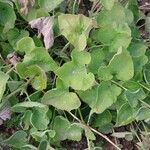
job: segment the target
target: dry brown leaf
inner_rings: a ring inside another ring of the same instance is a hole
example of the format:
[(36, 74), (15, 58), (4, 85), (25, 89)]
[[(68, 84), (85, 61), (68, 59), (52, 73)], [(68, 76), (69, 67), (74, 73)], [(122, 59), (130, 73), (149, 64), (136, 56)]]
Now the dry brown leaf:
[(35, 0), (19, 0), (19, 4), (21, 5), (21, 9), (20, 10), (21, 14), (26, 15), (27, 15), (30, 9), (34, 6), (35, 2)]
[(18, 54), (17, 56), (16, 52), (12, 52), (14, 53), (11, 53), (7, 55), (7, 59), (6, 60), (7, 64), (13, 64), (11, 65), (16, 66), (17, 63), (21, 60), (19, 56), (18, 58)]
[(11, 112), (11, 107), (7, 104), (6, 104), (3, 106), (2, 107), (0, 111), (0, 125), (4, 124), (3, 123), (3, 121), (4, 121), (11, 118), (12, 110)]
[(53, 26), (54, 22), (54, 18), (52, 17), (43, 17), (33, 20), (30, 22), (29, 23), (31, 26), (31, 28), (34, 28), (38, 30), (38, 36), (40, 37), (42, 33), (44, 39), (44, 43), (47, 50), (48, 49), (52, 47), (54, 42)]

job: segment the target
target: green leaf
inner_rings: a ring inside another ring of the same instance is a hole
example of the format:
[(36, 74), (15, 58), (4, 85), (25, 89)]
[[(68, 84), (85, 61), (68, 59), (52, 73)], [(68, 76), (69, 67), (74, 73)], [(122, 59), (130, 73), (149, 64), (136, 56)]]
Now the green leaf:
[(39, 107), (44, 108), (45, 106), (45, 105), (37, 102), (33, 102), (29, 101), (30, 102), (25, 102), (19, 103), (12, 107), (12, 110), (15, 112), (23, 112), (28, 108)]
[(144, 72), (144, 78), (146, 81), (146, 82), (150, 84), (150, 73), (149, 69), (145, 69)]
[(123, 83), (123, 87), (127, 88), (129, 91), (135, 93), (139, 91), (140, 90), (140, 86), (139, 83), (136, 82), (132, 80), (130, 80), (128, 81)]
[(80, 141), (82, 136), (82, 130), (79, 126), (78, 124), (74, 123), (73, 125), (72, 123), (67, 131), (68, 135), (67, 133), (67, 139), (75, 141)]
[(131, 107), (135, 107), (133, 108), (137, 107), (139, 100), (142, 100), (146, 98), (146, 95), (144, 91), (142, 91), (144, 90), (140, 88), (138, 91), (134, 92), (128, 91), (129, 90), (125, 91), (125, 95)]
[(138, 5), (138, 1), (136, 0), (130, 0), (128, 4), (128, 10), (129, 8), (132, 12), (134, 16), (136, 22), (139, 18), (140, 16), (139, 6)]
[(97, 21), (99, 26), (103, 27), (109, 25), (117, 26), (118, 25), (126, 23), (126, 18), (124, 8), (124, 7), (120, 5), (122, 4), (117, 3), (115, 4), (114, 5), (111, 10), (107, 11), (109, 10), (104, 10), (100, 11), (100, 12), (97, 16)]
[(30, 51), (34, 50), (35, 46), (33, 39), (29, 37), (25, 37), (21, 39), (17, 42), (17, 50), (21, 52), (25, 52), (26, 54), (32, 52)]
[[(38, 150), (45, 150), (49, 149), (48, 146), (48, 141), (44, 140), (42, 140), (39, 145), (38, 148)], [(50, 148), (50, 150), (51, 150), (51, 149)]]
[(147, 47), (145, 44), (146, 43), (140, 42), (132, 42), (129, 47), (128, 50), (130, 53), (132, 57), (139, 57), (145, 54)]
[(56, 132), (55, 140), (60, 141), (62, 141), (66, 139), (78, 141), (80, 141), (82, 136), (82, 131), (80, 127), (77, 124), (73, 123), (75, 124), (71, 124), (68, 120), (61, 116), (57, 116), (54, 121), (54, 129)]
[(150, 108), (145, 107), (141, 107), (138, 111), (136, 115), (136, 119), (137, 121), (150, 119)]
[(88, 128), (87, 129), (84, 125), (83, 129), (85, 130), (85, 135), (88, 139), (94, 141), (92, 140), (96, 140), (96, 138), (93, 132)]
[(35, 107), (34, 109), (33, 107), (33, 112), (31, 116), (31, 123), (35, 129), (36, 128), (38, 130), (43, 130), (47, 129), (47, 127), (49, 123), (49, 119), (47, 115), (48, 109), (48, 107), (41, 107), (43, 108), (39, 107)]
[(115, 28), (109, 26), (105, 26), (105, 27), (97, 29), (93, 31), (92, 32), (92, 40), (93, 38), (96, 42), (100, 43), (100, 42), (107, 45), (111, 43), (113, 39), (117, 36), (117, 33)]
[(90, 71), (95, 74), (99, 73), (98, 72), (99, 67), (102, 65), (103, 65), (105, 58), (106, 58), (104, 50), (101, 48), (93, 48), (91, 51), (91, 60), (89, 65), (88, 66), (89, 71)]
[(16, 81), (12, 80), (14, 81), (8, 81), (7, 84), (9, 88), (10, 91), (12, 92), (16, 90), (22, 85), (25, 83), (22, 81)]
[(6, 84), (9, 78), (9, 76), (1, 71), (0, 72), (0, 77), (1, 81), (0, 86), (0, 102), (2, 98), (6, 88)]
[(121, 107), (117, 112), (117, 117), (116, 126), (121, 126), (126, 125), (130, 123), (134, 120), (134, 116), (133, 109), (128, 103), (126, 103), (121, 106)]
[(58, 7), (59, 4), (60, 6), (61, 2), (65, 1), (63, 0), (54, 0), (56, 1), (52, 0), (38, 0), (38, 3), (41, 8), (45, 9), (49, 12), (53, 10)]
[(78, 65), (82, 64), (81, 65), (89, 64), (91, 60), (91, 57), (89, 52), (84, 51), (78, 52), (80, 51), (73, 50), (71, 54), (72, 59), (74, 63), (76, 63)]
[[(14, 52), (12, 46), (8, 43), (4, 42), (0, 42), (1, 50), (1, 54), (4, 58), (8, 57), (6, 56), (9, 55), (9, 54)], [(2, 60), (1, 59), (1, 61), (2, 61)]]
[(111, 10), (116, 0), (101, 0), (102, 5), (108, 10)]
[(14, 148), (19, 148), (22, 149), (20, 148), (27, 144), (27, 137), (26, 139), (27, 135), (26, 132), (25, 132), (22, 130), (15, 132), (13, 135), (6, 140), (3, 141), (3, 143), (8, 145), (9, 146), (16, 147)]
[[(55, 135), (56, 134), (54, 130), (45, 130), (45, 131), (38, 131), (37, 129), (33, 128), (30, 130), (30, 133), (31, 135), (36, 141), (40, 141), (45, 139), (45, 140), (48, 139), (48, 136), (49, 136), (50, 138), (53, 138)], [(48, 136), (47, 135), (48, 135)]]
[(28, 110), (26, 111), (25, 112), (22, 118), (21, 119), (21, 123), (23, 127), (24, 130), (28, 130), (30, 125), (30, 120), (32, 112), (33, 111)]
[(22, 78), (28, 78), (32, 79), (31, 83), (34, 89), (39, 90), (39, 91), (45, 89), (46, 89), (47, 85), (47, 77), (44, 71), (45, 70), (43, 70), (39, 67), (35, 65), (32, 65), (28, 67), (27, 66), (25, 70), (25, 67), (23, 63), (18, 63), (16, 67), (17, 71)]
[[(66, 63), (62, 66), (55, 72), (60, 79), (62, 80), (65, 85), (65, 86), (69, 87), (69, 86), (76, 90), (86, 90), (92, 86), (94, 82), (94, 75), (91, 73), (87, 73), (87, 70), (84, 64), (85, 64), (89, 63), (91, 58), (90, 57), (89, 53), (85, 52), (74, 52), (73, 50), (72, 55), (72, 61)], [(84, 58), (85, 56), (85, 60)]]
[(126, 49), (129, 45), (131, 41), (131, 34), (130, 36), (131, 33), (129, 29), (129, 34), (124, 35), (126, 34), (118, 34), (113, 40), (110, 46), (109, 51), (112, 52), (117, 52), (117, 49), (121, 47), (125, 48)]
[(6, 2), (7, 3), (3, 2), (0, 2), (0, 17), (1, 15), (0, 20), (0, 24), (3, 28), (3, 33), (5, 33), (11, 29), (12, 28), (13, 28), (15, 23), (16, 17), (14, 10), (12, 6)]
[(134, 66), (134, 71), (137, 72), (141, 72), (143, 70), (143, 66), (148, 62), (148, 59), (146, 55), (145, 54), (147, 47), (144, 42), (140, 42), (138, 41), (136, 42), (132, 42), (128, 48), (128, 50), (130, 53), (131, 54)]
[(91, 107), (92, 111), (93, 112), (98, 113), (98, 114), (103, 112), (108, 108), (114, 103), (116, 102), (117, 98), (117, 96), (121, 93), (121, 89), (115, 85), (111, 85), (111, 83), (109, 82), (103, 82), (100, 84), (95, 86), (91, 89), (81, 92), (83, 91), (78, 92), (79, 95), (84, 102), (85, 102)]
[(60, 140), (61, 141), (67, 139), (67, 131), (70, 125), (70, 122), (68, 120), (61, 116), (57, 116), (56, 118), (55, 116), (53, 129), (55, 130), (56, 134), (55, 139), (59, 141)]
[[(9, 42), (14, 49), (18, 49), (16, 48), (17, 46), (17, 42), (21, 39), (25, 37), (28, 37), (29, 36), (29, 32), (25, 30), (19, 30), (16, 28), (14, 28), (10, 30), (7, 32), (7, 37)], [(28, 46), (27, 43), (26, 46)], [(29, 45), (30, 47), (30, 44)]]
[(101, 127), (98, 128), (98, 130), (104, 134), (109, 134), (113, 132), (114, 125), (111, 123), (106, 124), (105, 126)]
[(99, 79), (104, 80), (110, 80), (114, 77), (115, 77), (119, 80), (126, 81), (132, 78), (134, 74), (134, 71), (132, 59), (129, 53), (125, 50), (122, 50), (121, 47), (118, 51), (113, 57), (110, 61), (108, 65), (109, 66), (104, 66), (99, 68), (98, 73)]
[(77, 95), (75, 93), (66, 91), (61, 89), (53, 89), (49, 91), (45, 93), (45, 94), (42, 99), (42, 103), (49, 105), (51, 105), (57, 108), (58, 109), (69, 111), (71, 111), (71, 110), (79, 108), (81, 104), (79, 99)]
[(134, 20), (134, 16), (132, 11), (129, 9), (125, 9), (124, 12), (125, 10), (126, 22), (129, 24), (127, 25), (131, 25), (132, 24)]
[(137, 72), (141, 72), (143, 70), (143, 66), (146, 65), (147, 61), (148, 63), (148, 59), (147, 56), (143, 55), (139, 57), (134, 57), (132, 58), (134, 66), (134, 72), (136, 73)]
[(93, 125), (95, 126), (93, 127), (97, 127), (102, 128), (108, 124), (111, 123), (112, 119), (112, 116), (109, 110), (104, 111), (103, 113), (99, 114), (95, 117)]
[(76, 49), (80, 51), (84, 50), (87, 44), (87, 40), (90, 30), (92, 29), (93, 23), (92, 19), (89, 18), (84, 16), (85, 15), (75, 15), (67, 14), (63, 14), (58, 17), (58, 21), (61, 34), (65, 36), (65, 37)]
[(69, 86), (76, 90), (86, 90), (92, 86), (94, 82), (94, 75), (92, 73), (88, 73), (88, 75), (85, 67), (86, 66), (78, 66), (73, 63), (74, 62), (69, 62), (67, 63), (66, 63), (60, 68), (56, 71), (56, 73), (61, 80), (69, 87)]
[(43, 69), (45, 71), (53, 71), (57, 69), (58, 67), (54, 60), (52, 58), (46, 50), (46, 49), (41, 47), (37, 47), (35, 48), (31, 51), (32, 52), (26, 54), (22, 63), (24, 66), (25, 67), (32, 65), (37, 65)]

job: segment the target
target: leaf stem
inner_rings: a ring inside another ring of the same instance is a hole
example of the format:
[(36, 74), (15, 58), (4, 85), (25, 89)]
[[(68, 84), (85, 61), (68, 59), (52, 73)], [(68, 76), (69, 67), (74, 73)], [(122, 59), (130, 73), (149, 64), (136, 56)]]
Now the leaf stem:
[(141, 86), (145, 89), (150, 92), (150, 89), (144, 85), (140, 83), (139, 82), (140, 86)]
[(73, 7), (72, 15), (73, 14), (75, 14), (75, 9), (77, 2), (77, 0), (74, 0)]
[(139, 101), (149, 108), (150, 110), (150, 105), (142, 100), (139, 100)]
[(6, 101), (10, 99), (8, 98), (10, 98), (14, 95), (19, 92), (24, 88), (30, 83), (32, 79), (29, 79), (26, 83), (22, 85), (16, 90), (11, 93), (4, 98), (3, 101)]
[(84, 122), (82, 121), (73, 114), (71, 112), (67, 112), (74, 118), (75, 118), (78, 122), (84, 126), (85, 126), (95, 133), (102, 137), (103, 138), (108, 142), (114, 146), (117, 150), (121, 150), (116, 144), (112, 142), (109, 138), (98, 131), (88, 125)]
[(8, 74), (14, 70), (15, 68), (15, 66), (13, 66), (13, 67), (9, 69), (6, 73), (7, 74)]
[(88, 150), (91, 150), (90, 141), (88, 137), (86, 136), (88, 148)]
[(63, 52), (66, 50), (67, 50), (68, 46), (69, 48), (70, 43), (69, 42), (63, 47), (64, 48), (60, 51)]
[(91, 110), (88, 117), (87, 125), (89, 125), (91, 117), (93, 113), (93, 111)]
[(83, 118), (80, 108), (78, 108), (78, 112), (82, 122), (83, 120), (84, 122)]
[(115, 84), (121, 88), (126, 91), (128, 89), (124, 87), (115, 81), (113, 80), (110, 81)]

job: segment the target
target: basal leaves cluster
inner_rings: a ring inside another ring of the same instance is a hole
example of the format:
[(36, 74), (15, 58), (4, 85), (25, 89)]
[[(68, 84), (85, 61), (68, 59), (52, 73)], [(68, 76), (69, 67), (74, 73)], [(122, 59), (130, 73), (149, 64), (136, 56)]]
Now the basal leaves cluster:
[[(15, 133), (9, 137), (7, 136), (0, 142), (4, 145), (7, 145), (16, 149), (37, 149), (42, 150), (49, 149), (53, 150), (61, 147), (60, 142), (66, 140), (81, 141), (83, 134), (91, 141), (96, 139), (90, 127), (95, 128), (104, 133), (112, 133), (113, 128), (130, 124), (134, 121), (143, 121), (147, 124), (150, 124), (150, 103), (149, 99), (150, 85), (150, 54), (148, 46), (141, 36), (136, 24), (140, 16), (136, 1), (129, 0), (124, 5), (118, 0), (99, 0), (101, 3), (101, 10), (95, 13), (92, 13), (88, 16), (77, 14), (66, 13), (62, 8), (66, 3), (62, 0), (32, 0), (24, 1), (20, 0), (12, 1), (6, 1), (0, 0), (0, 80), (0, 119), (2, 119), (1, 115), (4, 111), (2, 106), (7, 103), (11, 108), (12, 114), (10, 120), (4, 121), (3, 126), (15, 127)], [(54, 18), (54, 22), (45, 22), (46, 17), (50, 17)], [(147, 24), (149, 23), (149, 18), (147, 18)], [(147, 25), (148, 32), (150, 27)], [(71, 116), (75, 117), (72, 120)]]

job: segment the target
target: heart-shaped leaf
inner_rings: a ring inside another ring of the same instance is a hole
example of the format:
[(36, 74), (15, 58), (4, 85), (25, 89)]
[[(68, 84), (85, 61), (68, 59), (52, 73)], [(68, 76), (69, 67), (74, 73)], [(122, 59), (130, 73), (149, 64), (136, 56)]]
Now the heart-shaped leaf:
[(97, 115), (94, 120), (94, 127), (97, 127), (102, 128), (110, 123), (111, 123), (112, 119), (112, 116), (109, 110), (107, 110), (102, 113)]
[(126, 17), (124, 9), (123, 5), (122, 7), (121, 4), (117, 3), (115, 4), (114, 5), (111, 10), (104, 10), (100, 11), (100, 12), (97, 16), (97, 21), (99, 26), (103, 27), (109, 25), (117, 26), (118, 25), (126, 23)]
[(139, 100), (142, 100), (146, 98), (146, 95), (144, 91), (142, 91), (144, 90), (140, 88), (137, 92), (133, 92), (129, 91), (130, 90), (125, 91), (125, 95), (131, 107), (135, 107), (133, 108), (137, 107)]
[(18, 63), (16, 69), (17, 67), (17, 72), (19, 73), (22, 78), (28, 78), (32, 79), (31, 83), (34, 89), (39, 90), (41, 90), (46, 89), (47, 85), (47, 77), (44, 71), (45, 70), (43, 70), (39, 67), (35, 65), (30, 66), (26, 68), (26, 70), (23, 69), (25, 68), (23, 64), (22, 66), (22, 63)]
[(26, 54), (31, 52), (35, 47), (35, 45), (33, 39), (29, 37), (25, 37), (21, 39), (17, 42), (17, 50), (21, 52), (25, 52)]
[(102, 49), (104, 48), (94, 48), (92, 49), (91, 50), (91, 60), (89, 66), (88, 64), (88, 68), (92, 73), (97, 74), (98, 72), (99, 67), (103, 65), (104, 63), (105, 58), (106, 60), (105, 50)]
[(67, 139), (71, 140), (80, 141), (82, 136), (82, 129), (79, 127), (80, 126), (74, 123), (75, 124), (71, 124), (68, 120), (61, 116), (57, 116), (54, 121), (54, 129), (56, 133), (55, 139), (58, 141), (61, 141)]
[(115, 2), (115, 0), (101, 0), (102, 5), (108, 10), (111, 10)]
[[(48, 139), (48, 136), (51, 138), (53, 138), (55, 136), (56, 133), (55, 132), (54, 130), (45, 130), (45, 131), (38, 131), (37, 129), (33, 128), (30, 130), (31, 135), (36, 141), (40, 141), (45, 139), (45, 140)], [(48, 135), (48, 136), (47, 135)]]
[(58, 17), (58, 21), (61, 34), (65, 36), (68, 41), (78, 50), (80, 51), (84, 50), (87, 44), (87, 41), (88, 35), (91, 29), (92, 29), (93, 23), (92, 19), (89, 18), (84, 16), (85, 15), (75, 15), (67, 14), (63, 14)]
[(136, 115), (136, 120), (138, 121), (143, 120), (150, 119), (150, 108), (145, 107), (141, 107), (138, 111)]
[(16, 148), (22, 149), (20, 148), (27, 144), (27, 133), (22, 130), (19, 131), (15, 132), (13, 135), (6, 140), (3, 141), (3, 143), (13, 147)]
[(34, 109), (33, 107), (31, 118), (31, 123), (35, 129), (36, 128), (38, 130), (43, 130), (47, 129), (47, 125), (49, 124), (49, 119), (47, 115), (48, 109), (48, 107), (41, 107), (43, 108), (39, 107), (35, 107)]
[[(25, 37), (28, 37), (29, 36), (29, 32), (25, 30), (19, 30), (16, 28), (14, 28), (10, 30), (7, 32), (7, 37), (9, 42), (14, 49), (17, 49), (17, 42), (21, 39)], [(26, 48), (27, 46), (30, 50), (30, 47), (29, 48), (28, 46), (26, 43)], [(28, 42), (29, 46), (31, 46), (33, 45), (30, 45), (30, 42), (29, 43)], [(21, 50), (24, 50), (22, 48), (21, 46)]]
[(85, 102), (91, 107), (92, 111), (92, 112), (101, 113), (111, 106), (112, 104), (116, 102), (117, 98), (117, 96), (121, 93), (121, 89), (115, 85), (111, 85), (111, 83), (109, 82), (102, 82), (102, 83), (93, 87), (93, 88), (86, 91), (80, 92), (82, 91), (78, 92), (78, 93), (82, 100)]
[[(64, 65), (57, 70), (56, 71), (57, 76), (63, 81), (65, 85), (69, 87), (69, 86), (76, 90), (86, 90), (92, 86), (94, 82), (94, 75), (91, 73), (87, 73), (87, 71), (85, 65), (86, 64), (90, 62), (90, 55), (86, 52), (74, 52), (73, 50), (72, 54), (72, 58), (73, 60), (64, 64)], [(83, 58), (84, 56), (85, 58), (85, 59)], [(81, 65), (78, 65), (79, 64)]]
[(134, 120), (134, 112), (132, 107), (127, 103), (125, 103), (125, 105), (124, 103), (118, 111), (117, 114), (117, 119), (116, 126), (121, 126), (126, 125), (130, 123)]
[(75, 93), (66, 91), (67, 90), (57, 89), (53, 89), (49, 91), (45, 93), (45, 94), (42, 99), (42, 103), (49, 105), (51, 105), (57, 108), (62, 110), (71, 111), (71, 110), (79, 108), (81, 104), (79, 99), (77, 95)]
[(52, 0), (38, 0), (38, 3), (41, 8), (45, 9), (49, 12), (53, 10), (58, 7), (59, 4), (60, 6), (61, 2), (65, 1), (63, 0), (54, 0), (56, 1)]
[(108, 65), (109, 66), (100, 67), (98, 71), (98, 73), (99, 79), (104, 80), (110, 80), (114, 77), (115, 77), (119, 80), (125, 81), (131, 79), (133, 77), (134, 73), (133, 62), (131, 57), (129, 53), (125, 50), (119, 49), (118, 51), (113, 57), (110, 61)]
[(1, 15), (0, 20), (0, 24), (3, 28), (3, 33), (5, 33), (11, 29), (12, 28), (13, 28), (15, 23), (16, 17), (13, 7), (8, 3), (6, 2), (0, 2), (0, 17)]
[(37, 65), (43, 69), (43, 70), (48, 71), (53, 71), (57, 69), (58, 67), (54, 60), (53, 60), (49, 54), (46, 50), (45, 48), (40, 47), (36, 47), (36, 48), (31, 51), (31, 52), (26, 54), (22, 63), (24, 66), (25, 67), (32, 65)]

